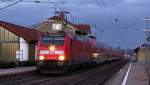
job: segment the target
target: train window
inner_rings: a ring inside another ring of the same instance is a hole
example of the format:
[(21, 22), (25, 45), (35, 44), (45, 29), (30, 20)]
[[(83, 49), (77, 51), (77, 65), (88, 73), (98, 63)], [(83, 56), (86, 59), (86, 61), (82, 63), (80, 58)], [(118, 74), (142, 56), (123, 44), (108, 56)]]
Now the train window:
[(64, 37), (55, 37), (45, 36), (43, 37), (42, 38), (42, 43), (45, 44), (49, 44), (60, 45), (64, 45)]

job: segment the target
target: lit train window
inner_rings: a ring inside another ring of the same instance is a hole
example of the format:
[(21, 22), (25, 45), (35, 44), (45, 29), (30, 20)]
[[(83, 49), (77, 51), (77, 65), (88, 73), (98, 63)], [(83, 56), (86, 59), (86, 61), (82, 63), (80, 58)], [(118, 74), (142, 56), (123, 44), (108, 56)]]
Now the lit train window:
[(57, 23), (53, 23), (52, 26), (52, 30), (54, 31), (58, 31), (62, 30), (62, 24)]

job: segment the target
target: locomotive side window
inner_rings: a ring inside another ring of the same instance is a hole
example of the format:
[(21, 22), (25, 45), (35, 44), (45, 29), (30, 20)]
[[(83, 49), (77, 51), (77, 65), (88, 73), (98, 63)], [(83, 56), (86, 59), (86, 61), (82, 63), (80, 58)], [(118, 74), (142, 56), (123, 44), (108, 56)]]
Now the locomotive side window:
[(60, 45), (64, 45), (64, 37), (59, 37), (53, 36), (55, 37), (49, 36), (43, 36), (42, 39), (42, 43), (45, 44), (49, 44)]

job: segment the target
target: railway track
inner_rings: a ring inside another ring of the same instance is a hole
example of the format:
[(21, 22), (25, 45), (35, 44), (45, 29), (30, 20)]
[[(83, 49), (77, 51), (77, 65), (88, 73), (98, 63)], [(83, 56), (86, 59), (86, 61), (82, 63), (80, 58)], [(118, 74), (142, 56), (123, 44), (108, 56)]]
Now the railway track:
[(119, 68), (120, 70), (122, 66), (125, 65), (126, 61), (120, 60), (122, 61), (118, 61), (109, 63), (102, 65), (96, 67), (83, 69), (76, 71), (71, 72), (66, 74), (57, 76), (55, 75), (44, 76), (38, 75), (31, 75), (31, 77), (25, 77), (27, 78), (23, 77), (22, 79), (18, 80), (11, 81), (3, 83), (0, 84), (5, 85), (100, 85), (106, 81), (107, 81), (108, 78), (117, 72), (118, 72)]
[[(119, 72), (117, 71), (121, 69), (121, 67), (126, 63), (116, 63), (118, 64), (114, 63), (116, 64), (112, 64), (112, 66), (105, 67), (107, 68), (105, 70), (105, 68), (102, 70), (97, 71), (94, 73), (90, 75), (89, 75), (86, 77), (80, 80), (79, 80), (72, 84), (70, 85), (101, 85), (114, 74), (117, 72)], [(121, 65), (118, 65), (119, 64)]]
[(37, 84), (40, 85), (102, 85), (106, 80), (107, 82), (107, 79), (120, 70), (123, 65), (125, 65), (126, 61), (119, 61), (115, 62), (112, 62), (112, 63), (101, 66), (88, 70), (84, 72), (79, 73), (79, 74), (68, 76), (62, 78), (56, 79), (58, 80), (54, 80), (47, 82), (46, 82), (42, 84)]

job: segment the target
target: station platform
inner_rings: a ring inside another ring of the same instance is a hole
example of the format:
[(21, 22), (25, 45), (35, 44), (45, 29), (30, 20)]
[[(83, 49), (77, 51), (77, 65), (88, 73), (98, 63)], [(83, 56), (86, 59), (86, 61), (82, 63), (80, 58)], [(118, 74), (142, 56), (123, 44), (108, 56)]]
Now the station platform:
[(105, 84), (108, 85), (149, 85), (149, 83), (148, 74), (146, 70), (146, 66), (143, 64), (137, 62), (133, 62), (131, 63), (126, 64), (116, 75), (115, 75)]
[(7, 69), (0, 69), (0, 78), (2, 76), (11, 75), (24, 73), (31, 72), (36, 70), (36, 67), (34, 66), (32, 67), (19, 67)]

